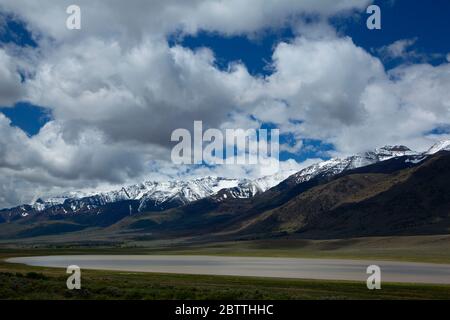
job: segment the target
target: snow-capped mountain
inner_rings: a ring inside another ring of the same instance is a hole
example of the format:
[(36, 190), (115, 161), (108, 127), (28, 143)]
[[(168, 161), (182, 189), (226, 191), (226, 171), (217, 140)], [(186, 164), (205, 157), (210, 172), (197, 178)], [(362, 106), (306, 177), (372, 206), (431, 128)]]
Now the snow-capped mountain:
[(397, 157), (406, 156), (410, 157), (405, 161), (417, 163), (423, 160), (427, 157), (426, 156), (431, 155), (443, 150), (450, 151), (450, 140), (444, 140), (433, 145), (430, 149), (425, 152), (419, 152), (413, 151), (407, 147), (402, 145), (390, 146), (385, 146), (368, 152), (344, 158), (335, 158), (312, 165), (300, 171), (291, 177), (298, 183), (307, 181), (320, 174), (328, 176), (332, 176), (348, 170), (354, 169), (370, 165), (382, 161)]
[(11, 209), (20, 212), (22, 216), (27, 216), (32, 212), (69, 213), (76, 213), (82, 211), (89, 211), (106, 205), (123, 201), (132, 201), (137, 210), (129, 209), (132, 211), (142, 212), (147, 211), (162, 210), (183, 205), (193, 201), (212, 196), (223, 190), (225, 197), (240, 198), (248, 198), (265, 191), (279, 183), (294, 172), (288, 171), (271, 176), (263, 177), (255, 180), (243, 179), (231, 179), (211, 176), (189, 180), (177, 180), (162, 182), (148, 181), (138, 184), (126, 186), (116, 190), (106, 192), (96, 193), (72, 192), (54, 197), (44, 198), (40, 198), (30, 205), (26, 205)]
[(236, 186), (228, 188), (223, 189), (218, 193), (214, 200), (220, 201), (225, 200), (231, 198), (251, 198), (257, 194), (262, 193), (271, 188), (275, 186), (290, 176), (295, 173), (295, 170), (290, 170), (286, 171), (282, 171), (278, 173), (253, 180), (245, 179), (239, 182)]
[(193, 201), (201, 199), (215, 194), (222, 189), (232, 188), (239, 185), (240, 181), (236, 179), (229, 179), (209, 176), (208, 177), (185, 181), (179, 180), (167, 182), (155, 182), (147, 184), (143, 193), (139, 193), (136, 198), (140, 199), (139, 211), (143, 211), (152, 206), (163, 206), (170, 203), (173, 206), (183, 205)]
[(395, 157), (407, 155), (418, 155), (405, 146), (386, 146), (370, 152), (341, 159), (337, 158), (321, 162), (310, 166), (297, 173), (291, 171), (279, 173), (254, 180), (244, 179), (230, 179), (211, 176), (189, 180), (178, 180), (163, 182), (148, 181), (138, 184), (123, 187), (117, 190), (89, 195), (81, 193), (70, 193), (46, 199), (38, 199), (31, 207), (36, 211), (51, 210), (49, 211), (77, 212), (81, 210), (89, 210), (120, 201), (138, 201), (137, 212), (157, 210), (162, 210), (183, 205), (203, 198), (210, 197), (217, 194), (216, 200), (221, 201), (231, 198), (250, 198), (271, 188), (291, 176), (299, 183), (309, 180), (319, 174), (334, 175), (350, 169), (358, 168)]
[(301, 183), (309, 180), (320, 174), (322, 175), (331, 176), (338, 174), (347, 170), (349, 170), (370, 165), (378, 162), (387, 160), (395, 157), (406, 156), (416, 157), (421, 155), (421, 153), (415, 152), (404, 146), (385, 146), (385, 147), (374, 149), (376, 150), (344, 158), (335, 158), (312, 165), (300, 171), (290, 178), (295, 179), (296, 183)]
[(134, 200), (139, 201), (139, 212), (150, 206), (159, 206), (163, 208), (165, 203), (172, 202), (180, 205), (206, 197), (215, 193), (224, 188), (234, 187), (238, 185), (239, 181), (237, 180), (212, 177), (206, 177), (204, 178), (185, 181), (177, 180), (164, 182), (146, 181), (142, 183), (123, 187), (117, 190), (112, 191), (80, 196), (75, 194), (71, 197), (62, 196), (49, 198), (44, 200), (39, 199), (31, 206), (38, 211), (42, 211), (59, 205), (64, 206), (66, 210), (73, 212), (83, 209), (89, 209), (99, 207), (107, 204), (121, 201)]
[(450, 151), (450, 140), (443, 140), (433, 145), (429, 150), (424, 153), (428, 155), (429, 155), (437, 153), (437, 152), (445, 150), (446, 151)]
[(71, 192), (59, 196), (39, 199), (30, 205), (23, 205), (15, 208), (2, 210), (0, 212), (7, 212), (11, 216), (19, 215), (25, 217), (37, 212), (42, 212), (60, 214), (84, 212), (96, 212), (97, 209), (109, 204), (127, 202), (126, 208), (129, 208), (130, 213), (150, 211), (158, 211), (180, 206), (204, 198), (211, 197), (215, 201), (223, 201), (230, 198), (250, 198), (275, 186), (287, 179), (297, 184), (307, 181), (319, 175), (332, 176), (353, 169), (369, 165), (396, 157), (407, 156), (405, 161), (417, 163), (423, 160), (428, 156), (442, 150), (450, 150), (450, 140), (438, 142), (426, 152), (415, 152), (404, 146), (387, 146), (360, 154), (344, 158), (335, 158), (317, 163), (305, 168), (298, 172), (288, 171), (283, 171), (273, 175), (253, 180), (247, 179), (231, 179), (211, 176), (189, 180), (176, 180), (163, 182), (147, 181), (139, 184), (129, 185), (113, 191), (95, 193)]

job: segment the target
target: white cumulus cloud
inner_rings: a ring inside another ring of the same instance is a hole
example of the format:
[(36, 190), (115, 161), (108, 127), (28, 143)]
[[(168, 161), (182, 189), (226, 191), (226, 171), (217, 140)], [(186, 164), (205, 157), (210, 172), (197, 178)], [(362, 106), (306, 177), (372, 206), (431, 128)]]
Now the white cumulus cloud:
[[(282, 150), (293, 152), (302, 151), (302, 139), (314, 139), (335, 145), (334, 155), (350, 154), (386, 144), (405, 144), (418, 149), (425, 149), (436, 137), (426, 134), (436, 127), (450, 125), (450, 65), (446, 63), (435, 66), (424, 63), (402, 65), (387, 72), (379, 59), (354, 43), (351, 38), (339, 35), (326, 21), (328, 17), (358, 10), (362, 12), (370, 1), (318, 1), (314, 0), (248, 1), (136, 1), (133, 5), (125, 1), (79, 1), (82, 12), (82, 30), (72, 31), (65, 28), (66, 8), (72, 1), (18, 1), (2, 0), (0, 10), (22, 20), (38, 43), (38, 49), (0, 49), (0, 105), (12, 106), (17, 101), (24, 100), (50, 109), (53, 117), (35, 136), (29, 137), (0, 113), (0, 208), (31, 201), (41, 194), (135, 182), (145, 179), (207, 175), (243, 176), (256, 177), (262, 174), (261, 168), (230, 166), (207, 168), (175, 167), (170, 161), (170, 133), (177, 128), (191, 129), (194, 120), (202, 120), (205, 128), (256, 128), (262, 123), (272, 122), (295, 139), (292, 146), (282, 146)], [(242, 35), (253, 37), (269, 28), (276, 29), (290, 24), (294, 27), (296, 36), (292, 40), (274, 44), (272, 74), (266, 77), (250, 75), (243, 63), (237, 61), (224, 70), (217, 68), (214, 52), (207, 48), (194, 51), (180, 46), (169, 47), (167, 36), (173, 33), (194, 34), (200, 30), (217, 33), (223, 36)], [(384, 49), (397, 56), (407, 53), (412, 41), (401, 40)], [(283, 169), (296, 169), (317, 159), (309, 159), (303, 165), (291, 160), (280, 163)], [(315, 23), (307, 23), (301, 18), (308, 15), (321, 16)], [(19, 70), (26, 74), (26, 81), (22, 83)]]

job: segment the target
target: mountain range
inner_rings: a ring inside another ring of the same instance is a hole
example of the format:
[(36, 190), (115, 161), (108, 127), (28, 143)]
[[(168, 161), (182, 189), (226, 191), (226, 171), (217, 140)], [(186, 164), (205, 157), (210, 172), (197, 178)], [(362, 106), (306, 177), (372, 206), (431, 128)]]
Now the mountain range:
[(1, 210), (0, 214), (5, 218), (14, 219), (19, 215), (23, 217), (41, 214), (71, 214), (91, 212), (99, 212), (105, 205), (129, 201), (130, 203), (129, 214), (148, 211), (161, 211), (174, 207), (178, 207), (200, 199), (216, 195), (221, 191), (222, 197), (241, 198), (249, 198), (274, 186), (294, 172), (284, 172), (254, 180), (244, 179), (232, 179), (210, 176), (189, 180), (178, 180), (163, 182), (148, 181), (138, 184), (126, 186), (116, 190), (106, 192), (86, 194), (85, 192), (72, 192), (54, 197), (40, 198), (33, 203), (23, 205), (13, 208)]
[(31, 204), (0, 210), (0, 238), (18, 238), (67, 233), (98, 228), (104, 232), (121, 232), (136, 238), (145, 236), (151, 238), (190, 236), (213, 236), (217, 238), (240, 238), (278, 236), (293, 234), (301, 237), (322, 238), (391, 234), (442, 233), (448, 232), (450, 200), (447, 196), (450, 186), (445, 180), (450, 161), (450, 141), (441, 141), (425, 152), (415, 152), (404, 146), (387, 146), (368, 152), (344, 158), (336, 158), (314, 164), (297, 172), (284, 172), (254, 180), (207, 177), (184, 181), (153, 182), (149, 181), (108, 192), (87, 194), (72, 193), (56, 197), (42, 198)]

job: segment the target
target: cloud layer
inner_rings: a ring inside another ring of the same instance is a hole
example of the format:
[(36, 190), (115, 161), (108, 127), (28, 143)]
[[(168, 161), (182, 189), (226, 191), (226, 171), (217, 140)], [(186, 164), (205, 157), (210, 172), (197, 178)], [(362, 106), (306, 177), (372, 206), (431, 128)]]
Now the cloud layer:
[[(35, 136), (29, 137), (0, 113), (0, 207), (33, 201), (38, 195), (73, 189), (102, 187), (148, 179), (164, 179), (170, 176), (195, 176), (207, 174), (256, 177), (262, 172), (256, 167), (174, 167), (170, 161), (170, 133), (177, 128), (191, 128), (194, 120), (203, 120), (205, 127), (232, 128), (257, 128), (263, 123), (271, 122), (296, 139), (294, 146), (282, 146), (282, 150), (293, 152), (301, 151), (302, 139), (314, 139), (333, 144), (337, 155), (354, 153), (382, 145), (402, 143), (417, 149), (425, 149), (436, 137), (426, 134), (435, 128), (449, 125), (450, 113), (450, 67), (448, 63), (437, 66), (426, 64), (407, 64), (386, 72), (380, 60), (355, 44), (351, 38), (338, 35), (326, 21), (329, 17), (363, 11), (370, 1), (317, 1), (313, 0), (253, 1), (143, 1), (132, 6), (122, 1), (81, 1), (82, 29), (76, 32), (65, 29), (66, 9), (70, 1), (5, 1), (0, 6), (0, 10), (24, 22), (38, 44), (37, 48), (14, 48), (7, 45), (0, 50), (0, 105), (11, 106), (20, 99), (51, 109), (53, 119)], [(207, 48), (195, 51), (179, 46), (170, 47), (166, 39), (169, 34), (194, 34), (200, 30), (216, 32), (224, 36), (243, 35), (254, 37), (268, 29), (274, 29), (291, 25), (296, 34), (293, 40), (276, 44), (273, 54), (272, 74), (264, 78), (250, 75), (243, 63), (235, 62), (226, 70), (216, 68), (214, 52)], [(291, 160), (281, 163), (285, 169), (298, 169), (303, 165)], [(320, 17), (312, 23), (305, 22), (304, 16)], [(21, 80), (19, 71), (26, 76), (26, 82)]]

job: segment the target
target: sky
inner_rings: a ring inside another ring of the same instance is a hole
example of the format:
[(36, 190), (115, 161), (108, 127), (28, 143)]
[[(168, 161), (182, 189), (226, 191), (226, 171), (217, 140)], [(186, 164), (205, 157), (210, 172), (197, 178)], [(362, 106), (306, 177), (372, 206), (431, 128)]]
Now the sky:
[[(402, 144), (416, 150), (425, 150), (435, 142), (450, 137), (450, 43), (447, 38), (450, 27), (450, 2), (445, 0), (427, 2), (400, 0), (373, 1), (369, 0), (316, 0), (144, 1), (76, 1), (81, 9), (81, 30), (68, 30), (66, 9), (73, 1), (0, 0), (0, 208), (32, 202), (43, 195), (54, 195), (68, 191), (87, 189), (105, 189), (146, 180), (184, 179), (209, 175), (256, 178), (267, 173), (257, 166), (176, 166), (170, 161), (171, 133), (176, 128), (191, 129), (195, 120), (201, 120), (207, 128), (280, 128), (280, 165), (282, 170), (297, 170), (322, 159), (359, 153), (390, 144)], [(373, 3), (381, 8), (381, 30), (368, 30), (366, 8)]]

